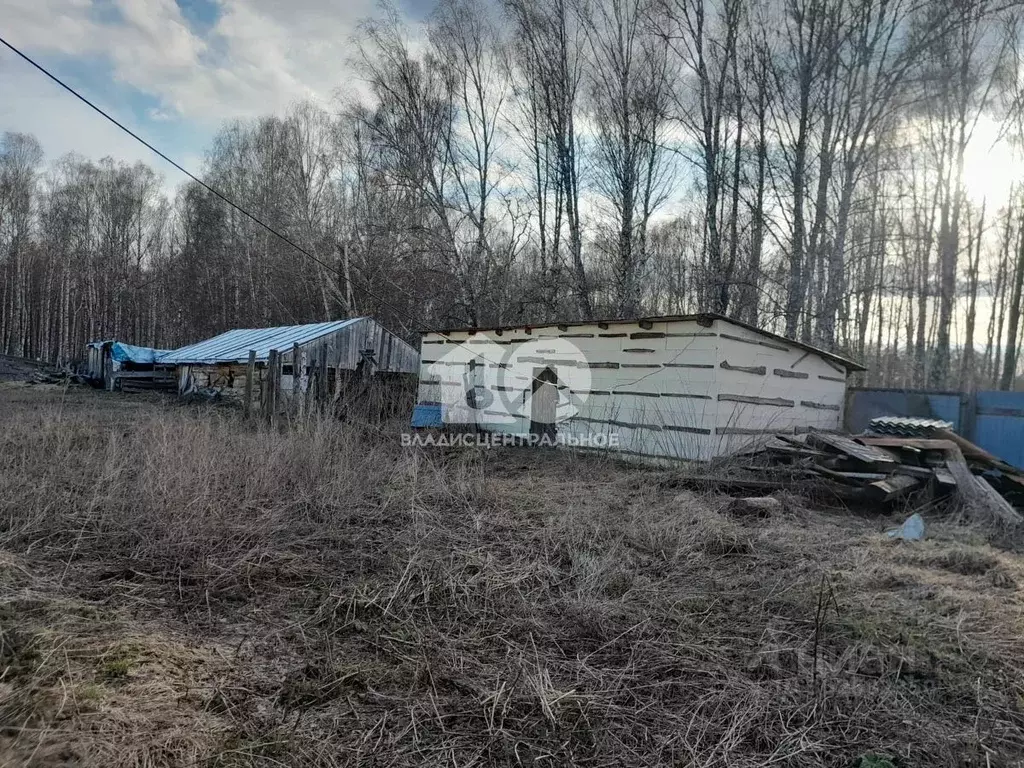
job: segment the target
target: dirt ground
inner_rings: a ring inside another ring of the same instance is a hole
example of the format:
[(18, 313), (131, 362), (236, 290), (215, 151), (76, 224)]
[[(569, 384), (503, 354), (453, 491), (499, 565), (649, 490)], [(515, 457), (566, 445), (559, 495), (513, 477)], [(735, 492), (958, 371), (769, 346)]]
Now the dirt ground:
[(401, 448), (396, 425), (346, 424), (314, 418), (273, 431), (243, 423), (232, 410), (184, 406), (157, 396), (124, 396), (81, 388), (0, 383), (0, 764), (43, 766), (626, 766), (1024, 766), (1024, 562), (936, 509), (926, 513), (928, 541), (894, 542), (882, 533), (902, 520), (900, 513), (814, 509), (788, 494), (768, 517), (736, 516), (723, 496), (681, 491), (679, 470), (649, 469), (546, 450), (436, 450)]

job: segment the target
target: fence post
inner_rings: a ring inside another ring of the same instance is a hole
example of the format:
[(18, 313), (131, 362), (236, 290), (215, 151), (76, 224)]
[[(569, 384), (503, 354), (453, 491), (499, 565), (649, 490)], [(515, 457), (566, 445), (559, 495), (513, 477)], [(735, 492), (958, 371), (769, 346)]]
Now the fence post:
[(289, 407), (289, 413), (296, 413), (300, 416), (302, 415), (301, 400), (300, 396), (301, 392), (300, 381), (301, 375), (300, 362), (301, 349), (299, 343), (293, 343), (291, 359), (292, 363), (291, 400)]
[(961, 393), (960, 414), (960, 427), (959, 434), (972, 442), (977, 442), (976, 428), (977, 424), (977, 391), (973, 389)]
[(244, 416), (247, 420), (251, 417), (252, 403), (253, 385), (255, 374), (256, 350), (249, 350), (246, 372), (246, 378), (244, 400)]
[(317, 359), (312, 362), (311, 368), (312, 373), (313, 402), (318, 405), (322, 402), (324, 385), (322, 373), (323, 373), (322, 364), (321, 360)]
[(270, 350), (268, 355), (267, 374), (267, 411), (266, 416), (268, 424), (273, 426), (275, 422), (278, 397), (280, 366), (279, 354), (277, 350)]

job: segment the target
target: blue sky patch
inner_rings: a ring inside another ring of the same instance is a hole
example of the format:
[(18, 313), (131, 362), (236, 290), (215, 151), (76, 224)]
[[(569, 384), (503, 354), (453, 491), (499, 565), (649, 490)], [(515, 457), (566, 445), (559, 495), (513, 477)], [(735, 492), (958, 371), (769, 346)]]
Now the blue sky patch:
[[(105, 59), (51, 55), (43, 57), (40, 63), (81, 94), (120, 122), (175, 159), (193, 153), (212, 138), (212, 133), (191, 122), (183, 123), (172, 111), (164, 107), (159, 98), (115, 78), (112, 67)], [(103, 116), (90, 111), (75, 119), (103, 121)], [(153, 155), (152, 165), (166, 174), (163, 161)], [(168, 118), (156, 116), (162, 113), (170, 113)], [(67, 130), (74, 132), (74, 125), (68, 125)], [(67, 99), (74, 99), (68, 93)]]
[(213, 28), (222, 13), (219, 4), (216, 0), (175, 0), (184, 18), (195, 32), (203, 36)]

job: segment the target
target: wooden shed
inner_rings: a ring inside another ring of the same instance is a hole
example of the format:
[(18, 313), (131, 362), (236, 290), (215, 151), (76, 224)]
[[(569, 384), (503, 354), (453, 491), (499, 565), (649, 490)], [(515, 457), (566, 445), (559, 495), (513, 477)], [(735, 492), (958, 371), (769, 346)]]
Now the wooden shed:
[(354, 376), (374, 376), (384, 378), (390, 375), (416, 374), (420, 357), (414, 348), (370, 318), (363, 317), (322, 323), (254, 329), (235, 329), (206, 340), (168, 352), (158, 359), (158, 365), (175, 368), (180, 393), (206, 388), (214, 388), (228, 394), (243, 398), (250, 362), (255, 380), (249, 390), (259, 392), (264, 381), (277, 366), (277, 389), (285, 396), (294, 393), (305, 393), (315, 386), (323, 393), (339, 392), (346, 382)]
[(158, 389), (174, 389), (174, 382), (168, 378), (165, 371), (158, 366), (156, 361), (163, 355), (167, 354), (167, 350), (137, 346), (114, 340), (88, 342), (86, 346), (85, 374), (93, 384), (112, 391), (116, 389), (131, 391)]
[(765, 434), (839, 429), (841, 422), (848, 374), (864, 367), (841, 356), (716, 314), (700, 314), (596, 322), (423, 332), (419, 391), (413, 426), (468, 424), (475, 429), (535, 440), (540, 436), (559, 443), (616, 450), (622, 454), (665, 459), (707, 459), (731, 453)]

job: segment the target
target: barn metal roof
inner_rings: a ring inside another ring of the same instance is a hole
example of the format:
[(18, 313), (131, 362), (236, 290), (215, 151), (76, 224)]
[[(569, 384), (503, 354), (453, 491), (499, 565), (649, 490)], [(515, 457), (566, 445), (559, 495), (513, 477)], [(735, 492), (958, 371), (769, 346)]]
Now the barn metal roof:
[(235, 329), (206, 340), (168, 352), (157, 359), (157, 364), (194, 364), (243, 363), (247, 361), (250, 350), (255, 350), (257, 362), (268, 360), (270, 350), (287, 351), (295, 344), (304, 344), (352, 325), (367, 318), (354, 318), (321, 323), (254, 329)]
[(767, 337), (807, 351), (846, 367), (850, 371), (866, 371), (866, 367), (860, 363), (832, 352), (763, 329), (748, 323), (716, 313), (697, 313), (646, 317), (633, 319), (621, 318), (577, 321), (547, 322), (535, 324), (520, 324), (494, 327), (465, 327), (421, 330), (423, 334), (430, 333), (443, 334), (461, 332), (471, 333), (501, 331), (510, 331), (518, 329), (565, 328), (602, 324), (610, 325), (627, 324), (635, 325), (645, 321), (650, 323), (684, 321), (710, 322), (720, 320)]

